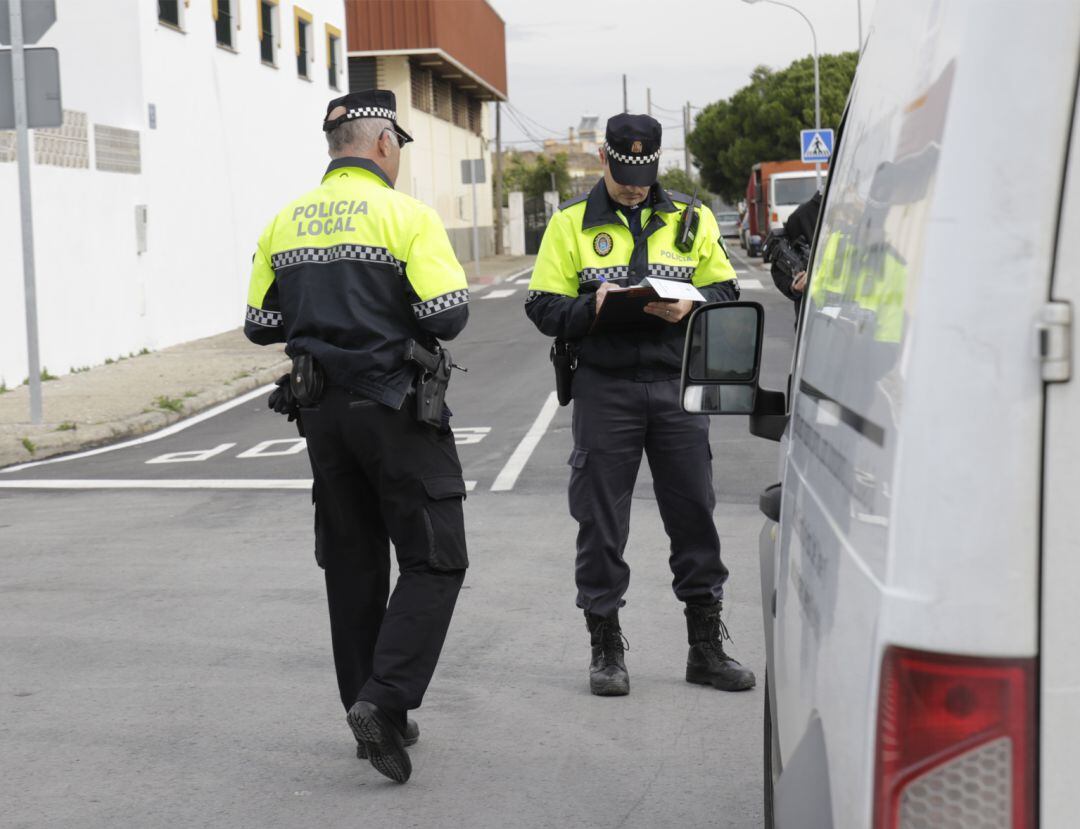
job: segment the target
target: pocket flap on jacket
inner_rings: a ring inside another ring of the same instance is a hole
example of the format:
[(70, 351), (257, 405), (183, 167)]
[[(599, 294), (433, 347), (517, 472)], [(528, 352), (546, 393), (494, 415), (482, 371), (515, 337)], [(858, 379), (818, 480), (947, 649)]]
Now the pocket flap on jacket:
[(421, 480), (429, 498), (433, 500), (442, 500), (457, 497), (466, 498), (466, 491), (463, 479), (456, 474), (427, 476)]
[(572, 468), (579, 469), (585, 468), (588, 456), (588, 450), (574, 447), (568, 460), (568, 463)]

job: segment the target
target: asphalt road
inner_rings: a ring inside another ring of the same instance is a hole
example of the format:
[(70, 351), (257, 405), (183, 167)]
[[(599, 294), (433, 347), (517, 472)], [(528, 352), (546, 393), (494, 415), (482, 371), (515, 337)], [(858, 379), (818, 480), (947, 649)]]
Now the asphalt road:
[[(475, 292), (470, 326), (451, 348), (468, 373), (455, 375), (449, 397), (469, 494), (465, 510), (472, 564), (443, 656), (422, 710), (411, 783), (396, 787), (356, 758), (334, 684), (321, 573), (313, 561), (308, 457), (292, 426), (266, 410), (264, 393), (122, 446), (0, 473), (0, 813), (10, 827), (247, 826), (555, 827), (760, 826), (763, 650), (757, 569), (758, 493), (776, 478), (776, 445), (749, 436), (743, 416), (712, 419), (718, 526), (731, 572), (724, 615), (735, 640), (731, 652), (758, 672), (759, 688), (736, 696), (684, 683), (685, 629), (680, 604), (671, 596), (666, 546), (645, 462), (641, 467), (627, 556), (635, 571), (623, 617), (633, 691), (629, 698), (592, 698), (587, 689), (588, 641), (573, 589), (574, 526), (565, 506), (571, 411), (554, 406), (546, 343), (521, 313), (525, 281)], [(744, 296), (766, 305), (765, 385), (783, 389), (790, 360), (793, 311), (762, 270), (742, 260), (735, 249)]]

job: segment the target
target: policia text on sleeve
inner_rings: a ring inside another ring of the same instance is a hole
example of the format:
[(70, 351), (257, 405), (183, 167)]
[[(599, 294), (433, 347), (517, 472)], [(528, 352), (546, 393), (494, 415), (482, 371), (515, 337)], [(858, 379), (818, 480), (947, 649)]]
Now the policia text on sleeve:
[[(573, 397), (569, 493), (571, 515), (579, 524), (576, 561), (577, 605), (584, 610), (591, 643), (590, 690), (598, 696), (621, 695), (630, 692), (620, 615), (631, 572), (623, 557), (629, 531), (629, 510), (642, 452), (649, 458), (658, 505), (670, 543), (674, 594), (684, 603), (690, 649), (686, 680), (735, 691), (754, 686), (754, 674), (723, 652), (720, 604), (727, 572), (720, 558), (720, 541), (711, 515), (715, 505), (707, 419), (683, 413), (679, 399), (679, 380), (690, 301), (650, 304), (635, 328), (613, 331), (593, 329), (597, 311), (611, 285), (636, 285), (647, 276), (689, 282), (709, 301), (737, 300), (739, 295), (735, 271), (728, 260), (713, 213), (690, 197), (666, 191), (656, 182), (661, 144), (661, 125), (649, 116), (623, 114), (609, 120), (601, 155), (605, 175), (586, 196), (564, 203), (549, 222), (536, 262), (525, 307), (526, 314), (541, 332), (557, 339), (552, 358), (576, 368), (571, 378), (562, 377), (561, 401)], [(695, 211), (698, 224), (691, 243), (680, 232), (686, 211)]]
[[(281, 209), (259, 238), (251, 275), (245, 333), (256, 344), (283, 342), (294, 361), (289, 400), (275, 399), (275, 410), (297, 412), (306, 435), (314, 482), (316, 558), (325, 571), (334, 658), (340, 696), (361, 755), (385, 776), (404, 783), (412, 771), (405, 745), (416, 741), (419, 729), (405, 714), (419, 706), (434, 671), (468, 564), (462, 510), (465, 488), (446, 409), (430, 397), (424, 381), (448, 376), (450, 363), (438, 342), (460, 334), (467, 321), (469, 293), (465, 277), (437, 215), (429, 207), (394, 190), (402, 146), (412, 139), (397, 123), (394, 93), (376, 89), (331, 100), (323, 125), (332, 159), (319, 186)], [(391, 596), (390, 542), (394, 545), (400, 574)], [(424, 400), (441, 411), (424, 413)]]

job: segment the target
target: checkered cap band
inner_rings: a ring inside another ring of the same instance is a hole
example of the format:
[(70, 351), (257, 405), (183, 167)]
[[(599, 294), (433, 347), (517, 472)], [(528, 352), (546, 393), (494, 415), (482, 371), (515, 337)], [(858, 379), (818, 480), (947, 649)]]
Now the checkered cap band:
[(661, 153), (659, 148), (652, 154), (645, 156), (626, 155), (614, 150), (609, 143), (605, 141), (604, 146), (606, 154), (612, 159), (620, 163), (635, 165), (644, 165), (653, 163), (659, 160)]
[(675, 281), (691, 281), (695, 271), (694, 267), (680, 266), (675, 266), (660, 264), (650, 264), (648, 270), (648, 275)]
[(275, 254), (271, 258), (272, 267), (276, 270), (302, 264), (328, 264), (343, 260), (374, 262), (393, 265), (401, 272), (404, 268), (404, 263), (397, 259), (386, 248), (352, 244), (342, 244), (324, 248), (304, 248), (285, 251)]
[(347, 121), (360, 118), (383, 118), (392, 121), (396, 121), (396, 112), (390, 109), (379, 107), (362, 107), (348, 110), (346, 114)]
[(423, 319), (469, 302), (469, 292), (467, 288), (450, 292), (412, 305), (413, 311), (417, 319)]
[(579, 284), (584, 284), (589, 282), (602, 280), (609, 281), (620, 279), (624, 279), (629, 277), (629, 265), (619, 265), (602, 268), (585, 268), (578, 274)]
[(246, 320), (257, 325), (265, 327), (280, 327), (283, 323), (282, 312), (261, 309), (248, 305), (246, 313)]

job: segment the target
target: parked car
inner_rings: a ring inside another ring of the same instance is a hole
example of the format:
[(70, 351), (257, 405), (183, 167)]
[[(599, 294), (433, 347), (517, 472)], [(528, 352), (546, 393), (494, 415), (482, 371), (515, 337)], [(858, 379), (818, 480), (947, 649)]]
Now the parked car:
[[(1075, 825), (1075, 767), (1080, 735), (1080, 631), (1076, 608), (1080, 546), (1074, 515), (1080, 499), (1080, 385), (1071, 363), (1080, 352), (1080, 328), (1071, 318), (1080, 301), (1080, 5), (1070, 0), (1002, 0), (998, 2), (911, 0), (878, 4), (839, 134), (810, 265), (810, 280), (786, 392), (760, 388), (763, 307), (752, 301), (705, 306), (693, 313), (684, 364), (683, 405), (688, 412), (749, 415), (750, 432), (779, 442), (780, 482), (761, 493), (760, 571), (766, 651), (764, 769), (766, 826), (913, 829), (917, 827), (1065, 827)], [(1026, 205), (1003, 219), (1002, 205)]]
[(719, 212), (716, 217), (721, 236), (726, 237), (737, 237), (739, 234), (739, 214), (736, 212)]

